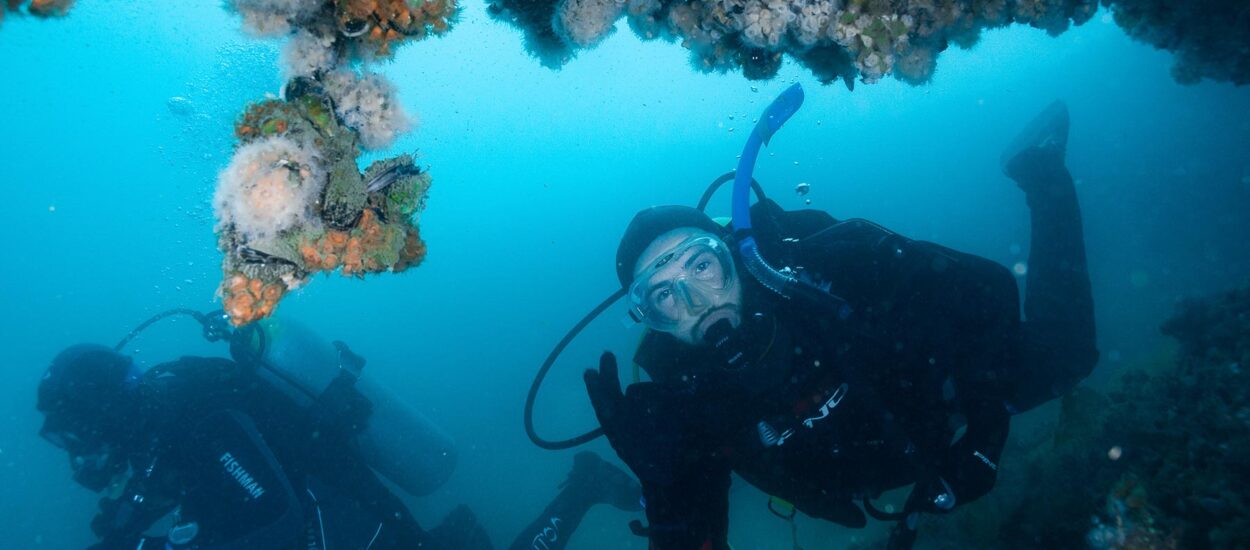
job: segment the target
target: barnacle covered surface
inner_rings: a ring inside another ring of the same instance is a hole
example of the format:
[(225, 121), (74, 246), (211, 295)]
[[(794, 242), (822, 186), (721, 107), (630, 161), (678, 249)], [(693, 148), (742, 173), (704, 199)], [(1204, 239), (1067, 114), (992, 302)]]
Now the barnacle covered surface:
[(1250, 83), (1250, 3), (1243, 0), (1103, 0), (1112, 12), (1117, 24), (1136, 39), (1175, 53), (1173, 76), (1182, 83), (1194, 83), (1204, 78), (1220, 81), (1227, 81), (1240, 85)]
[[(888, 74), (917, 85), (931, 79), (939, 54), (951, 44), (966, 47), (975, 44), (983, 30), (1015, 23), (1030, 25), (1056, 35), (1091, 18), (1100, 6), (1098, 0), (491, 0), (490, 11), (497, 18), (523, 29), (526, 48), (545, 65), (559, 68), (580, 49), (594, 46), (610, 33), (617, 19), (627, 17), (630, 27), (643, 39), (661, 38), (676, 42), (690, 50), (694, 67), (707, 71), (741, 70), (750, 79), (769, 79), (777, 73), (784, 54), (792, 57), (825, 82), (840, 80), (851, 86), (856, 78), (871, 83)], [(1177, 3), (1164, 0), (1102, 0), (1114, 12), (1116, 21), (1135, 37), (1178, 53), (1177, 79), (1189, 82), (1203, 77), (1245, 83), (1250, 62), (1249, 4), (1239, 0), (1203, 0)]]
[(219, 175), (214, 201), (219, 247), (224, 254), (222, 284), (218, 288), (232, 322), (240, 325), (268, 316), (289, 291), (307, 283), (313, 273), (336, 271), (347, 276), (405, 270), (421, 263), (427, 251), (416, 222), (432, 179), (406, 154), (373, 163), (363, 174), (357, 162), (362, 149), (385, 149), (413, 125), (398, 100), (394, 87), (382, 75), (368, 71), (367, 63), (390, 56), (397, 45), (447, 31), (456, 14), (455, 0), (231, 0), (228, 5), (242, 16), (245, 27), (259, 36), (290, 36), (283, 57), (284, 73), (290, 78), (282, 99), (267, 99), (250, 105), (235, 125), (238, 146), (230, 163)]
[(1003, 455), (997, 486), (987, 497), (965, 506), (948, 516), (927, 518), (918, 548), (1090, 548), (1095, 549), (1250, 548), (1250, 504), (1245, 489), (1250, 483), (1250, 365), (1250, 286), (1249, 282), (1239, 289), (1183, 304), (1162, 329), (1179, 342), (1179, 350), (1127, 371), (1104, 393), (1083, 387), (1065, 398), (1054, 430), (1042, 430), (1039, 437), (1018, 437)]
[(932, 74), (937, 55), (951, 43), (970, 46), (984, 29), (1021, 21), (1057, 33), (1088, 20), (1097, 9), (1097, 0), (636, 0), (493, 0), (491, 11), (497, 17), (524, 29), (527, 48), (548, 66), (558, 66), (572, 57), (578, 48), (590, 46), (602, 39), (621, 15), (627, 17), (632, 28), (645, 39), (662, 38), (675, 41), (691, 51), (694, 66), (710, 71), (741, 70), (751, 79), (767, 79), (775, 75), (787, 53), (827, 82), (838, 79), (851, 83), (856, 77), (871, 83), (890, 73), (917, 83), (926, 81)]

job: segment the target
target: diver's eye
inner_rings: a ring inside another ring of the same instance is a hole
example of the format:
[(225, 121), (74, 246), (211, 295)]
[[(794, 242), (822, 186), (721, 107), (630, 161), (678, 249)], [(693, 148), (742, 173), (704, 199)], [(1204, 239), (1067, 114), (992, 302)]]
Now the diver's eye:
[(706, 254), (698, 258), (690, 265), (689, 272), (692, 278), (702, 281), (711, 281), (721, 276), (722, 269), (718, 260), (714, 256)]
[(661, 307), (673, 296), (673, 292), (671, 288), (664, 288), (656, 290), (652, 295), (652, 302), (655, 307)]

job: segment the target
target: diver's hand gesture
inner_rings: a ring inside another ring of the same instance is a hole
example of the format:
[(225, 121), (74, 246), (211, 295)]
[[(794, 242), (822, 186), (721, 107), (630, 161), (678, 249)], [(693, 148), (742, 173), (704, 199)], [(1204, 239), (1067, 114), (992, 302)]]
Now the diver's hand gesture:
[(584, 379), (591, 402), (597, 418), (604, 430), (605, 434), (615, 447), (614, 437), (618, 437), (619, 419), (625, 398), (620, 385), (616, 357), (610, 352), (604, 352), (601, 356), (598, 370), (588, 368), (584, 373)]
[(670, 484), (678, 470), (677, 458), (688, 443), (683, 425), (685, 416), (681, 410), (683, 399), (672, 389), (653, 382), (631, 384), (624, 393), (620, 385), (616, 358), (612, 353), (606, 352), (601, 356), (599, 370), (589, 369), (584, 372), (584, 379), (593, 408), (607, 438), (618, 455), (644, 483)]

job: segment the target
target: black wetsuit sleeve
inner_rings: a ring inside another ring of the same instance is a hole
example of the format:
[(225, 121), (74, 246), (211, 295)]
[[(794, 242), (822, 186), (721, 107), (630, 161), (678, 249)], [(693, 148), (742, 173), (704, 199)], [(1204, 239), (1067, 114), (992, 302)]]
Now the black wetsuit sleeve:
[(998, 402), (983, 401), (969, 408), (967, 416), (968, 420), (967, 429), (956, 445), (963, 442), (981, 452), (996, 464), (1000, 458), (1009, 433), (1010, 416)]
[(944, 474), (955, 491), (960, 505), (974, 501), (989, 492), (995, 483), (1002, 453), (1009, 433), (1010, 415), (997, 403), (984, 403), (981, 407), (968, 411), (968, 424), (964, 435), (952, 445), (948, 454)]
[(987, 260), (964, 254), (957, 254), (960, 276), (948, 285), (955, 288), (960, 301), (951, 317), (963, 338), (954, 340), (961, 344), (952, 346), (956, 364), (951, 374), (967, 424), (964, 434), (947, 452), (945, 474), (955, 488), (959, 504), (965, 504), (982, 496), (992, 488), (996, 479), (999, 462), (1009, 432), (1010, 412), (1004, 401), (1009, 392), (1007, 382), (1020, 367), (1020, 327), (1018, 290), (1013, 276), (1003, 267)]
[(718, 460), (711, 459), (668, 485), (643, 482), (643, 495), (645, 500), (651, 548), (657, 550), (727, 550), (730, 468)]

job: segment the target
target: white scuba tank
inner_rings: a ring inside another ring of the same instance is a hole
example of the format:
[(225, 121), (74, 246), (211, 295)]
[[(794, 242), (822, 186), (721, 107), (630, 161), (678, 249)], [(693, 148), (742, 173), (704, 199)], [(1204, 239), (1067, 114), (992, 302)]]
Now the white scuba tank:
[[(453, 440), (436, 425), (413, 408), (402, 402), (382, 386), (372, 381), (365, 371), (355, 384), (356, 389), (372, 402), (372, 412), (364, 430), (358, 437), (360, 449), (370, 467), (410, 494), (420, 496), (429, 494), (446, 482), (455, 468), (457, 457)], [(320, 394), (340, 373), (340, 354), (334, 346), (307, 327), (291, 320), (271, 318), (258, 323), (265, 334), (264, 359), (274, 368), (279, 370), (314, 394)], [(309, 403), (308, 394), (264, 369), (259, 369), (260, 375), (299, 401)]]

